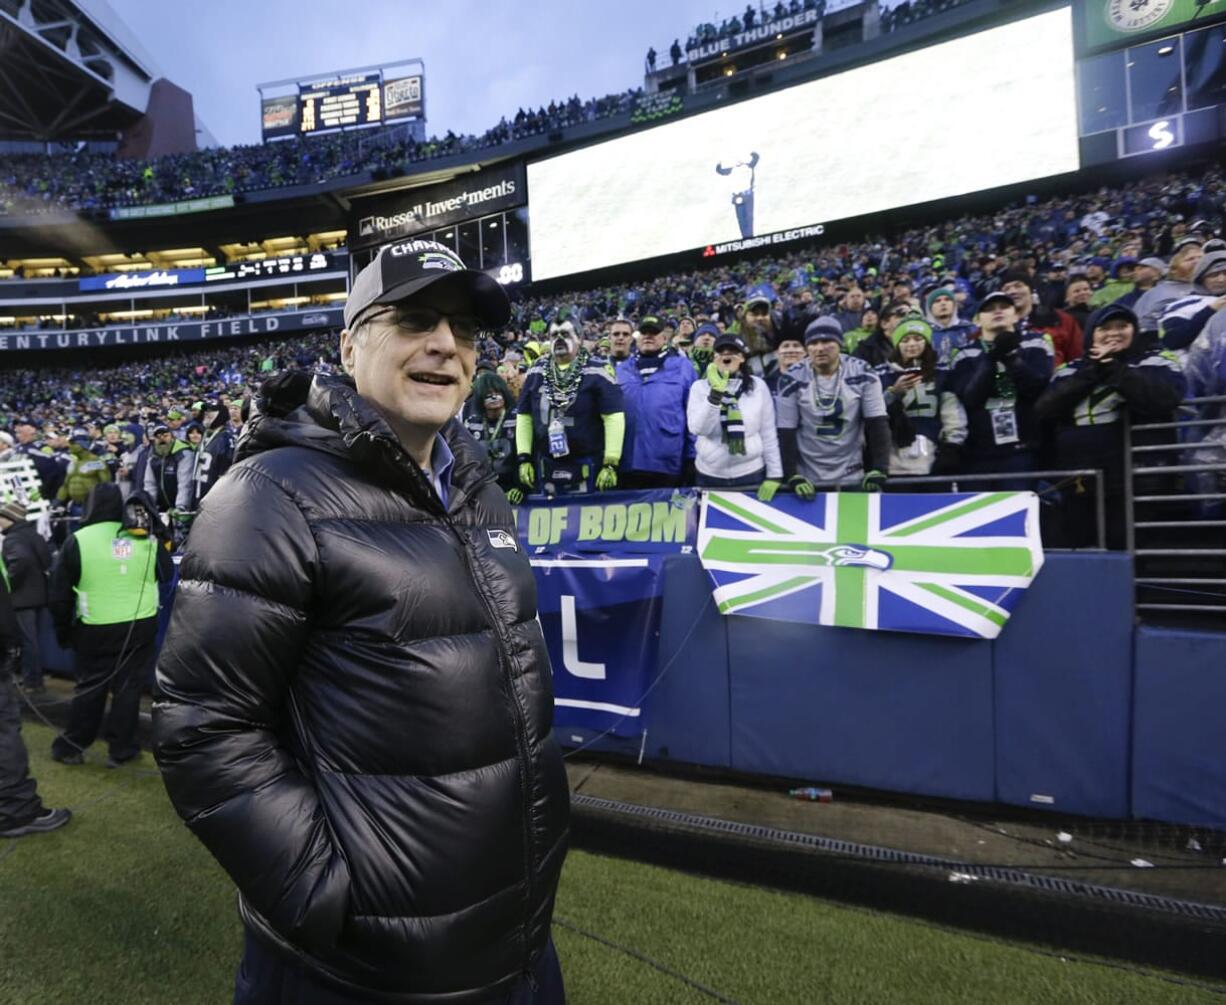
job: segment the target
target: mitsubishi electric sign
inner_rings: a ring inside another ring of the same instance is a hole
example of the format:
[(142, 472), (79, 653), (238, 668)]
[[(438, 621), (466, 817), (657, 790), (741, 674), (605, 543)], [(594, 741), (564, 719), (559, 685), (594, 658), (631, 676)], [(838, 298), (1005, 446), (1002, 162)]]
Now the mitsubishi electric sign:
[(476, 218), (522, 205), (526, 202), (526, 184), (522, 162), (508, 166), (491, 168), (462, 176), (438, 185), (404, 190), (387, 195), (354, 201), (348, 241), (351, 250), (384, 244), (399, 238)]

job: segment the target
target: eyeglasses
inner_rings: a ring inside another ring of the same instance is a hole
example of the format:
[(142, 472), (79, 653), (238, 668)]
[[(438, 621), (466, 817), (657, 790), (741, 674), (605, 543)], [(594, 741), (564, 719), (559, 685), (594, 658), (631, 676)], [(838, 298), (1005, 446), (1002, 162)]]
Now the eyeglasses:
[(379, 317), (392, 317), (396, 327), (411, 335), (424, 335), (433, 332), (444, 318), (448, 321), (450, 329), (457, 340), (471, 344), (479, 337), (481, 330), (481, 322), (476, 316), (467, 314), (445, 314), (435, 309), (427, 307), (407, 307), (395, 306), (390, 308), (373, 312), (360, 320), (353, 326), (355, 329), (364, 323)]

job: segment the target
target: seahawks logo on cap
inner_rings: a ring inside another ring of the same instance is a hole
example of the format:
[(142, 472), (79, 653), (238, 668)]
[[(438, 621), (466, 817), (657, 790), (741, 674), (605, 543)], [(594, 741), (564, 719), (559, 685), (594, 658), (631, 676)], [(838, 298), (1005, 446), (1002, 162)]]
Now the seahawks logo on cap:
[(464, 267), (454, 256), (439, 252), (428, 252), (418, 256), (418, 260), (423, 270), (434, 270), (455, 271), (460, 270)]
[(498, 549), (504, 549), (509, 548), (518, 552), (518, 544), (514, 536), (506, 531), (502, 530), (488, 530), (487, 535), (491, 546)]

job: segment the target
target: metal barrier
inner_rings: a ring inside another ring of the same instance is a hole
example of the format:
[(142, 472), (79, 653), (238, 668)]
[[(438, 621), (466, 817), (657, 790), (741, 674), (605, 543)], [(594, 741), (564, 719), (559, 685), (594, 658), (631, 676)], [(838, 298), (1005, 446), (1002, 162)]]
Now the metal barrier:
[[(971, 490), (983, 483), (1018, 482), (1052, 482), (1044, 487), (1036, 487), (1035, 492), (1041, 499), (1059, 492), (1065, 487), (1082, 479), (1092, 479), (1094, 484), (1095, 528), (1094, 548), (1071, 549), (1044, 545), (1045, 550), (1059, 551), (1068, 550), (1106, 550), (1106, 508), (1104, 471), (1097, 468), (1067, 469), (966, 474), (890, 476), (884, 486), (885, 492), (908, 491), (910, 486), (947, 486), (950, 492), (964, 491), (960, 486), (965, 485)], [(845, 482), (816, 484), (818, 491), (861, 491), (861, 479), (853, 479)]]
[[(1180, 408), (1175, 421), (1133, 424), (1126, 428), (1124, 479), (1127, 545), (1136, 560), (1137, 614), (1220, 619), (1226, 625), (1226, 395), (1187, 400)], [(1170, 440), (1166, 442), (1137, 442), (1150, 439)], [(1154, 463), (1169, 458), (1171, 463)]]

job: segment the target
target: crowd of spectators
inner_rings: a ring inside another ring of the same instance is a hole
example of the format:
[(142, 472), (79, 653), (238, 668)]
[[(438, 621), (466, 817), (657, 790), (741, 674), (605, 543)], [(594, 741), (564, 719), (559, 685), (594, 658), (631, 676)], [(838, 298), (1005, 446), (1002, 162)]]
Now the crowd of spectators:
[(257, 145), (213, 148), (146, 161), (121, 159), (105, 153), (44, 154), (7, 154), (0, 157), (0, 214), (28, 215), (59, 210), (100, 211), (118, 207), (161, 204), (191, 199), (317, 183), (368, 172), (390, 176), (407, 173), (410, 165), (433, 159), (481, 150), (583, 123), (633, 112), (640, 90), (630, 90), (584, 101), (577, 96), (534, 109), (519, 109), (513, 118), (504, 118), (481, 135), (448, 133), (420, 142), (408, 135), (403, 127), (333, 133), (289, 139)]
[[(1216, 166), (1198, 174), (1163, 174), (1083, 194), (1020, 202), (995, 211), (844, 243), (736, 261), (621, 285), (516, 295), (508, 329), (481, 340), (481, 385), (468, 405), (469, 427), (480, 439), (496, 428), (503, 441), (489, 444), (508, 494), (567, 490), (550, 459), (551, 408), (584, 408), (589, 429), (570, 429), (571, 445), (585, 442), (587, 488), (699, 484), (789, 484), (800, 492), (828, 484), (875, 489), (903, 475), (991, 475), (999, 487), (1026, 487), (1026, 471), (1091, 467), (1105, 471), (1112, 544), (1121, 542), (1122, 418), (1171, 418), (1184, 396), (1226, 393), (1226, 252), (1222, 173)], [(275, 371), (337, 365), (335, 332), (273, 342), (190, 348), (106, 370), (8, 368), (0, 378), (0, 428), (22, 418), (55, 451), (71, 428), (93, 435), (109, 422), (165, 413), (217, 394), (239, 401)], [(1093, 507), (1085, 505), (1057, 532), (1074, 545), (1092, 543)], [(1086, 505), (1093, 497), (1083, 479), (1049, 488), (1048, 497)], [(757, 379), (769, 389), (750, 405), (739, 397)]]
[[(819, 18), (826, 12), (826, 0), (791, 0), (787, 4), (780, 0), (773, 5), (765, 3), (747, 4), (742, 14), (728, 17), (718, 24), (705, 22), (697, 26), (687, 38), (684, 51), (678, 39), (670, 48), (670, 58), (674, 66), (683, 60), (685, 51), (709, 43), (721, 42), (733, 36), (788, 16), (795, 16), (808, 11), (816, 11)], [(879, 3), (879, 22), (881, 31), (885, 33), (917, 22), (927, 17), (956, 7), (967, 0), (903, 0), (893, 6)], [(652, 49), (647, 56), (650, 68), (655, 69), (656, 57)]]

